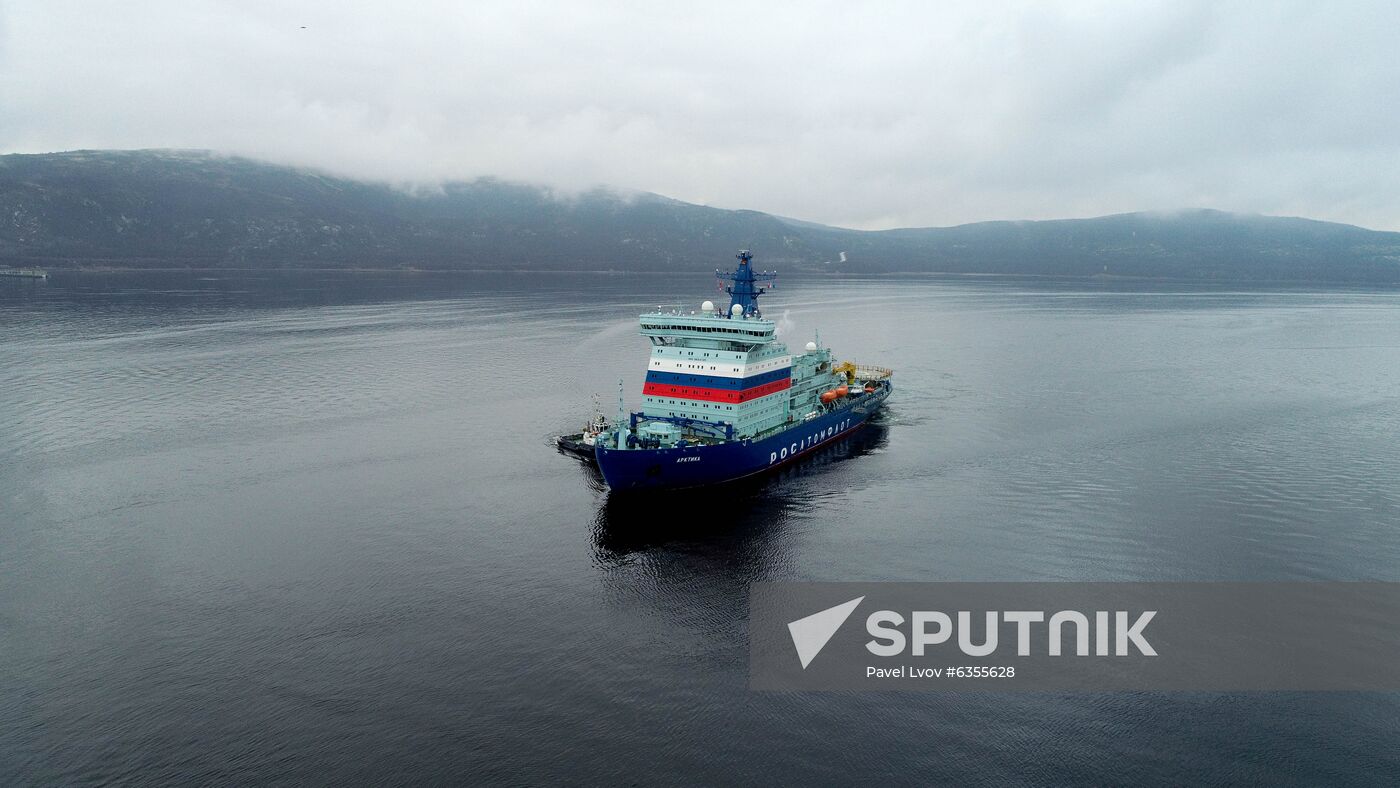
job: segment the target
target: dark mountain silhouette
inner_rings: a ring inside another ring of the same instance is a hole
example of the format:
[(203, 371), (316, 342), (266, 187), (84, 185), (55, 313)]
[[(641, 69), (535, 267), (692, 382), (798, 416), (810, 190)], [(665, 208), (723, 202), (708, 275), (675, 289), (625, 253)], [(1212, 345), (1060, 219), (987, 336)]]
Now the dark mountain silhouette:
[(1060, 276), (1106, 275), (1217, 280), (1400, 283), (1400, 234), (1318, 221), (1200, 211), (1166, 214), (1137, 213), (1078, 220), (979, 223), (945, 228), (856, 231), (777, 217), (756, 211), (715, 209), (648, 194), (623, 195), (602, 189), (562, 197), (546, 189), (486, 179), (415, 191), (243, 159), (189, 151), (83, 151), (57, 154), (0, 156), (0, 264), (174, 268), (373, 268), (599, 270), (697, 270), (727, 264), (736, 248), (753, 248), (762, 266), (844, 272), (928, 272)]

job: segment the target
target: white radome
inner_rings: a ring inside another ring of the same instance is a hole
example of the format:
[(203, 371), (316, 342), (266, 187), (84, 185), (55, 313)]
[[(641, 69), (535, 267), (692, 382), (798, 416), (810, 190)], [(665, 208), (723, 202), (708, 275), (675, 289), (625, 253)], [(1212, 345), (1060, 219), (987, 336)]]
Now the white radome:
[(805, 349), (809, 352), (817, 350), (817, 345), (814, 341), (810, 341), (806, 343)]
[(743, 306), (739, 304), (734, 304), (730, 311), (732, 315), (737, 316), (741, 315), (743, 312)]
[(713, 312), (715, 308), (713, 301), (705, 300), (701, 306), (701, 311), (706, 313)]

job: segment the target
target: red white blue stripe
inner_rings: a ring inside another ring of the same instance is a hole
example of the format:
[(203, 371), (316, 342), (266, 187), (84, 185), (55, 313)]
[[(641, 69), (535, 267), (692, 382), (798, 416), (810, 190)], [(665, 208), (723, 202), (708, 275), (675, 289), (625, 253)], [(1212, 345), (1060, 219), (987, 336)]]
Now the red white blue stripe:
[(786, 390), (791, 386), (791, 368), (785, 368), (743, 378), (732, 378), (719, 376), (651, 371), (647, 373), (643, 391), (645, 395), (710, 402), (743, 403)]

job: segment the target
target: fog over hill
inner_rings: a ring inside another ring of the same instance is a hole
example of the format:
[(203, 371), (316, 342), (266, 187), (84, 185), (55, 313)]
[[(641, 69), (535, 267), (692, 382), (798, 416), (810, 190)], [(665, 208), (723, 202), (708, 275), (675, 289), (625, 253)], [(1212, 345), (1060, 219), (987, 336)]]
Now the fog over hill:
[(418, 190), (333, 177), (322, 173), (192, 151), (82, 151), (52, 154), (0, 156), (0, 265), (40, 264), (53, 268), (88, 266), (164, 268), (363, 268), (595, 270), (704, 270), (729, 263), (736, 248), (752, 248), (762, 267), (850, 273), (922, 272), (1062, 276), (1104, 275), (1205, 280), (1400, 283), (1400, 234), (1303, 219), (1196, 211), (1173, 214), (1133, 213), (1089, 219), (1025, 222), (986, 222), (953, 227), (864, 231), (835, 228), (753, 211), (706, 208), (647, 193), (623, 195), (602, 188), (572, 195), (488, 178)]

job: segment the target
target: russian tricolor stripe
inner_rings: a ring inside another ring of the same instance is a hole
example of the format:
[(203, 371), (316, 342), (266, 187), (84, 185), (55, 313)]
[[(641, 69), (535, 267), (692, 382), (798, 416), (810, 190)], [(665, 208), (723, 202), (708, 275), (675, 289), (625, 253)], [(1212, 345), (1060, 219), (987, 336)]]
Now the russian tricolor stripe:
[(791, 380), (789, 376), (741, 390), (701, 386), (693, 384), (670, 384), (650, 381), (652, 373), (648, 373), (649, 380), (644, 386), (644, 395), (714, 402), (739, 403), (751, 401), (790, 388)]

